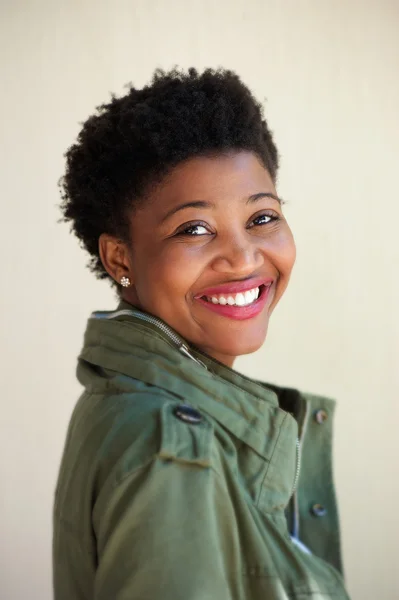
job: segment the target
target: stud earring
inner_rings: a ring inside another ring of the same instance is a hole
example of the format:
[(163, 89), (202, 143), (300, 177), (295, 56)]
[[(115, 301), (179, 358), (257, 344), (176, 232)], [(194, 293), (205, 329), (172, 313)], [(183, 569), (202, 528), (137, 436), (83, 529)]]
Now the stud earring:
[(127, 277), (123, 276), (120, 281), (120, 283), (124, 288), (130, 287), (131, 283), (131, 281), (129, 277)]

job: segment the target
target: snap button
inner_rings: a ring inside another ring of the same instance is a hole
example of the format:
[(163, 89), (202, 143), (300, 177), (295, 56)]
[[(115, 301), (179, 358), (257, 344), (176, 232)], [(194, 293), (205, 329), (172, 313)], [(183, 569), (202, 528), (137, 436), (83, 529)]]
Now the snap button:
[(202, 416), (198, 410), (186, 404), (181, 404), (175, 408), (173, 412), (176, 417), (185, 422), (192, 424), (199, 424), (202, 420)]
[(317, 423), (319, 424), (323, 424), (328, 418), (328, 413), (324, 410), (320, 409), (315, 412), (314, 417)]
[(323, 517), (327, 514), (327, 510), (323, 505), (319, 504), (314, 504), (311, 509), (311, 513), (316, 517)]

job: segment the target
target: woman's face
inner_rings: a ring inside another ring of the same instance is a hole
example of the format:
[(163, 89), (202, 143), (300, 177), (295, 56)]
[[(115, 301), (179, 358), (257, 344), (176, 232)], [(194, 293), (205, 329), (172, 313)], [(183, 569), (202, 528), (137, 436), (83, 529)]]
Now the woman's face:
[(128, 250), (129, 275), (133, 286), (124, 291), (124, 298), (139, 308), (162, 319), (183, 337), (209, 355), (231, 367), (236, 356), (256, 351), (265, 340), (270, 315), (286, 288), (295, 259), (295, 247), (292, 234), (283, 214), (271, 177), (258, 158), (253, 153), (241, 151), (233, 154), (193, 158), (177, 166), (151, 193), (148, 200), (131, 214), (131, 246)]

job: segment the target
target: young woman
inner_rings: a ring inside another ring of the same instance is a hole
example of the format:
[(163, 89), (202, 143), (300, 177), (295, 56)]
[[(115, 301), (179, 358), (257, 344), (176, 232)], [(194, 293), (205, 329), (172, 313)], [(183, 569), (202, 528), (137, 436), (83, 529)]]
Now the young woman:
[(295, 259), (295, 245), (276, 190), (278, 154), (261, 107), (236, 74), (227, 70), (184, 71), (156, 72), (150, 84), (104, 104), (84, 124), (77, 141), (67, 152), (66, 172), (62, 182), (64, 216), (91, 257), (91, 269), (99, 278), (108, 278), (116, 287), (121, 301), (115, 311), (93, 313), (89, 320), (76, 374), (84, 389), (71, 418), (55, 496), (53, 555), (55, 600), (219, 600), (348, 599), (342, 580), (338, 520), (332, 479), (331, 456), (333, 400), (250, 380), (232, 369), (235, 357), (258, 350), (265, 340), (270, 316), (286, 288)]

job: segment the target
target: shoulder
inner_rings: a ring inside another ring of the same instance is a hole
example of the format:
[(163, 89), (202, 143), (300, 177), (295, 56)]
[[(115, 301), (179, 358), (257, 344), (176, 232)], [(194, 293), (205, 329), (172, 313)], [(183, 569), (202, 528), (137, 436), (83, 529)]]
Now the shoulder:
[(107, 485), (116, 485), (128, 475), (155, 459), (170, 460), (205, 468), (210, 466), (214, 431), (214, 425), (208, 416), (187, 404), (185, 400), (153, 386), (141, 386), (137, 391), (125, 393), (94, 395), (85, 394), (79, 401), (72, 416), (68, 444), (73, 453), (73, 447), (79, 447), (82, 460), (87, 469), (96, 471), (95, 481), (98, 492), (107, 480)]
[(214, 436), (214, 425), (209, 417), (168, 392), (153, 386), (148, 386), (128, 393), (106, 394), (90, 394), (85, 392), (78, 401), (71, 419), (55, 490), (54, 505), (54, 522), (63, 522), (89, 541), (94, 517), (97, 524), (112, 503), (122, 497), (120, 491), (127, 490), (122, 502), (127, 502), (144, 484), (149, 500), (152, 494), (159, 494), (159, 473), (164, 484), (174, 489), (177, 481), (195, 481), (198, 488), (209, 482), (219, 479), (213, 466), (212, 455), (215, 451)]

